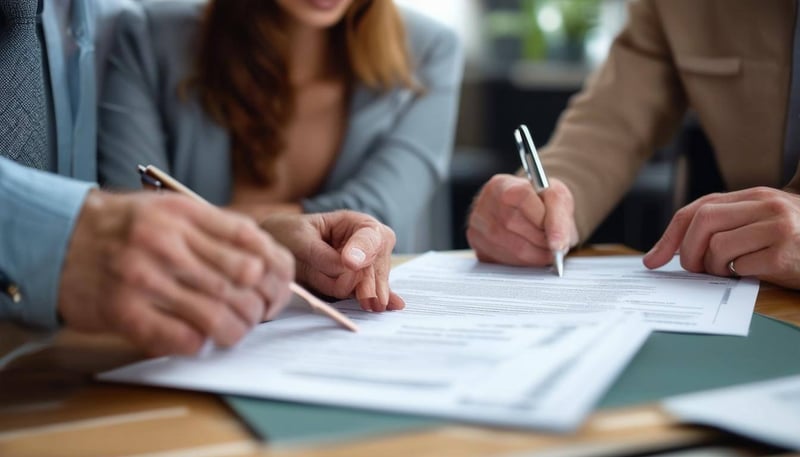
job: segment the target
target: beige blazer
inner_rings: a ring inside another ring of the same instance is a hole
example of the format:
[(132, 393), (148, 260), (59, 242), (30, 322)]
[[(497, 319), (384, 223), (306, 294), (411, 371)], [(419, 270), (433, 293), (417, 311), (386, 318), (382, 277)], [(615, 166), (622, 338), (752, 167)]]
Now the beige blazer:
[[(552, 140), (543, 151), (543, 162), (549, 174), (566, 182), (576, 198), (576, 219), (581, 239), (585, 240), (630, 187), (640, 167), (657, 147), (664, 145), (675, 131), (688, 107), (695, 111), (714, 148), (722, 177), (730, 190), (762, 185), (776, 187), (780, 185), (782, 159), (791, 74), (791, 59), (796, 3), (792, 0), (636, 0), (630, 3), (628, 24), (615, 41), (607, 61), (588, 81), (583, 91), (574, 97), (563, 114)], [(795, 192), (800, 187), (800, 180), (796, 172), (788, 187)]]

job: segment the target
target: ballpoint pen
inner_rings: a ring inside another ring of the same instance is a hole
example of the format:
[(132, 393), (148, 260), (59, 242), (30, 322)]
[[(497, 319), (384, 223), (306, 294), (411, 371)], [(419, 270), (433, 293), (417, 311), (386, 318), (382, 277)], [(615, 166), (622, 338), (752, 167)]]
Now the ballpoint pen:
[[(152, 165), (144, 166), (138, 164), (138, 169), (143, 184), (148, 187), (158, 189), (168, 189), (192, 198), (197, 201), (205, 203), (210, 205), (211, 204), (199, 195), (160, 169)], [(290, 288), (292, 292), (302, 298), (311, 308), (315, 312), (329, 317), (345, 328), (354, 332), (358, 331), (357, 325), (340, 312), (327, 303), (321, 300), (294, 281), (290, 283)]]
[[(513, 131), (524, 170), (536, 193), (540, 194), (549, 188), (549, 183), (535, 146), (527, 126), (523, 124)], [(556, 271), (559, 277), (563, 277), (564, 265), (564, 258), (566, 249), (553, 249), (553, 253)]]

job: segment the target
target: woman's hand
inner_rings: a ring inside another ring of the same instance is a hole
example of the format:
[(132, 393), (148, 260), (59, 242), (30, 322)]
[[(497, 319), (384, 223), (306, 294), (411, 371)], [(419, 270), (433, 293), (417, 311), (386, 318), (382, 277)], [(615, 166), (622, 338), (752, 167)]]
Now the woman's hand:
[(365, 311), (401, 310), (406, 305), (401, 298), (390, 290), (388, 281), (391, 264), (391, 253), (395, 243), (395, 236), (393, 231), (370, 216), (352, 211), (337, 211), (333, 212), (297, 215), (293, 214), (275, 214), (268, 217), (261, 223), (262, 227), (294, 254), (296, 261), (296, 279), (323, 294), (339, 298), (355, 297)]

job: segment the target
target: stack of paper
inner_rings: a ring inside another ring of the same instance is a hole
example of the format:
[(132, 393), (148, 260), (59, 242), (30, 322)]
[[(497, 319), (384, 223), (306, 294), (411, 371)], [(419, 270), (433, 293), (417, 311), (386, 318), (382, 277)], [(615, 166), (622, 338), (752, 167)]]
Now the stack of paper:
[(746, 333), (757, 287), (744, 281), (687, 274), (681, 270), (645, 271), (639, 258), (569, 260), (565, 278), (558, 278), (546, 269), (523, 269), (480, 264), (474, 260), (429, 253), (393, 271), (392, 287), (406, 299), (406, 311), (378, 314), (361, 312), (354, 302), (341, 303), (339, 308), (360, 325), (360, 333), (344, 332), (327, 319), (308, 315), (279, 320), (260, 326), (233, 350), (214, 350), (199, 358), (158, 358), (101, 375), (104, 380), (142, 383), (222, 393), (436, 416), (477, 423), (564, 431), (576, 428), (646, 339), (651, 327), (641, 317), (663, 328), (725, 333)]
[(556, 316), (496, 317), (430, 317), (401, 312), (380, 314), (365, 313), (352, 306), (342, 310), (360, 325), (359, 333), (344, 332), (320, 316), (293, 317), (260, 326), (233, 350), (215, 350), (199, 358), (160, 358), (103, 374), (100, 379), (159, 385), (214, 392), (438, 416), (479, 423), (564, 430), (575, 428), (646, 338), (650, 329), (636, 321), (610, 314), (600, 318)]

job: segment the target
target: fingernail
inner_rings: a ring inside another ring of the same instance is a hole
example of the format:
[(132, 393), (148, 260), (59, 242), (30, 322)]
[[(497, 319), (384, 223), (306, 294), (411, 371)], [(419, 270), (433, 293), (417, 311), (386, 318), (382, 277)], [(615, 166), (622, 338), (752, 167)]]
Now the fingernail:
[(357, 263), (359, 264), (363, 263), (366, 259), (366, 255), (364, 251), (358, 248), (353, 248), (348, 252), (349, 257)]

